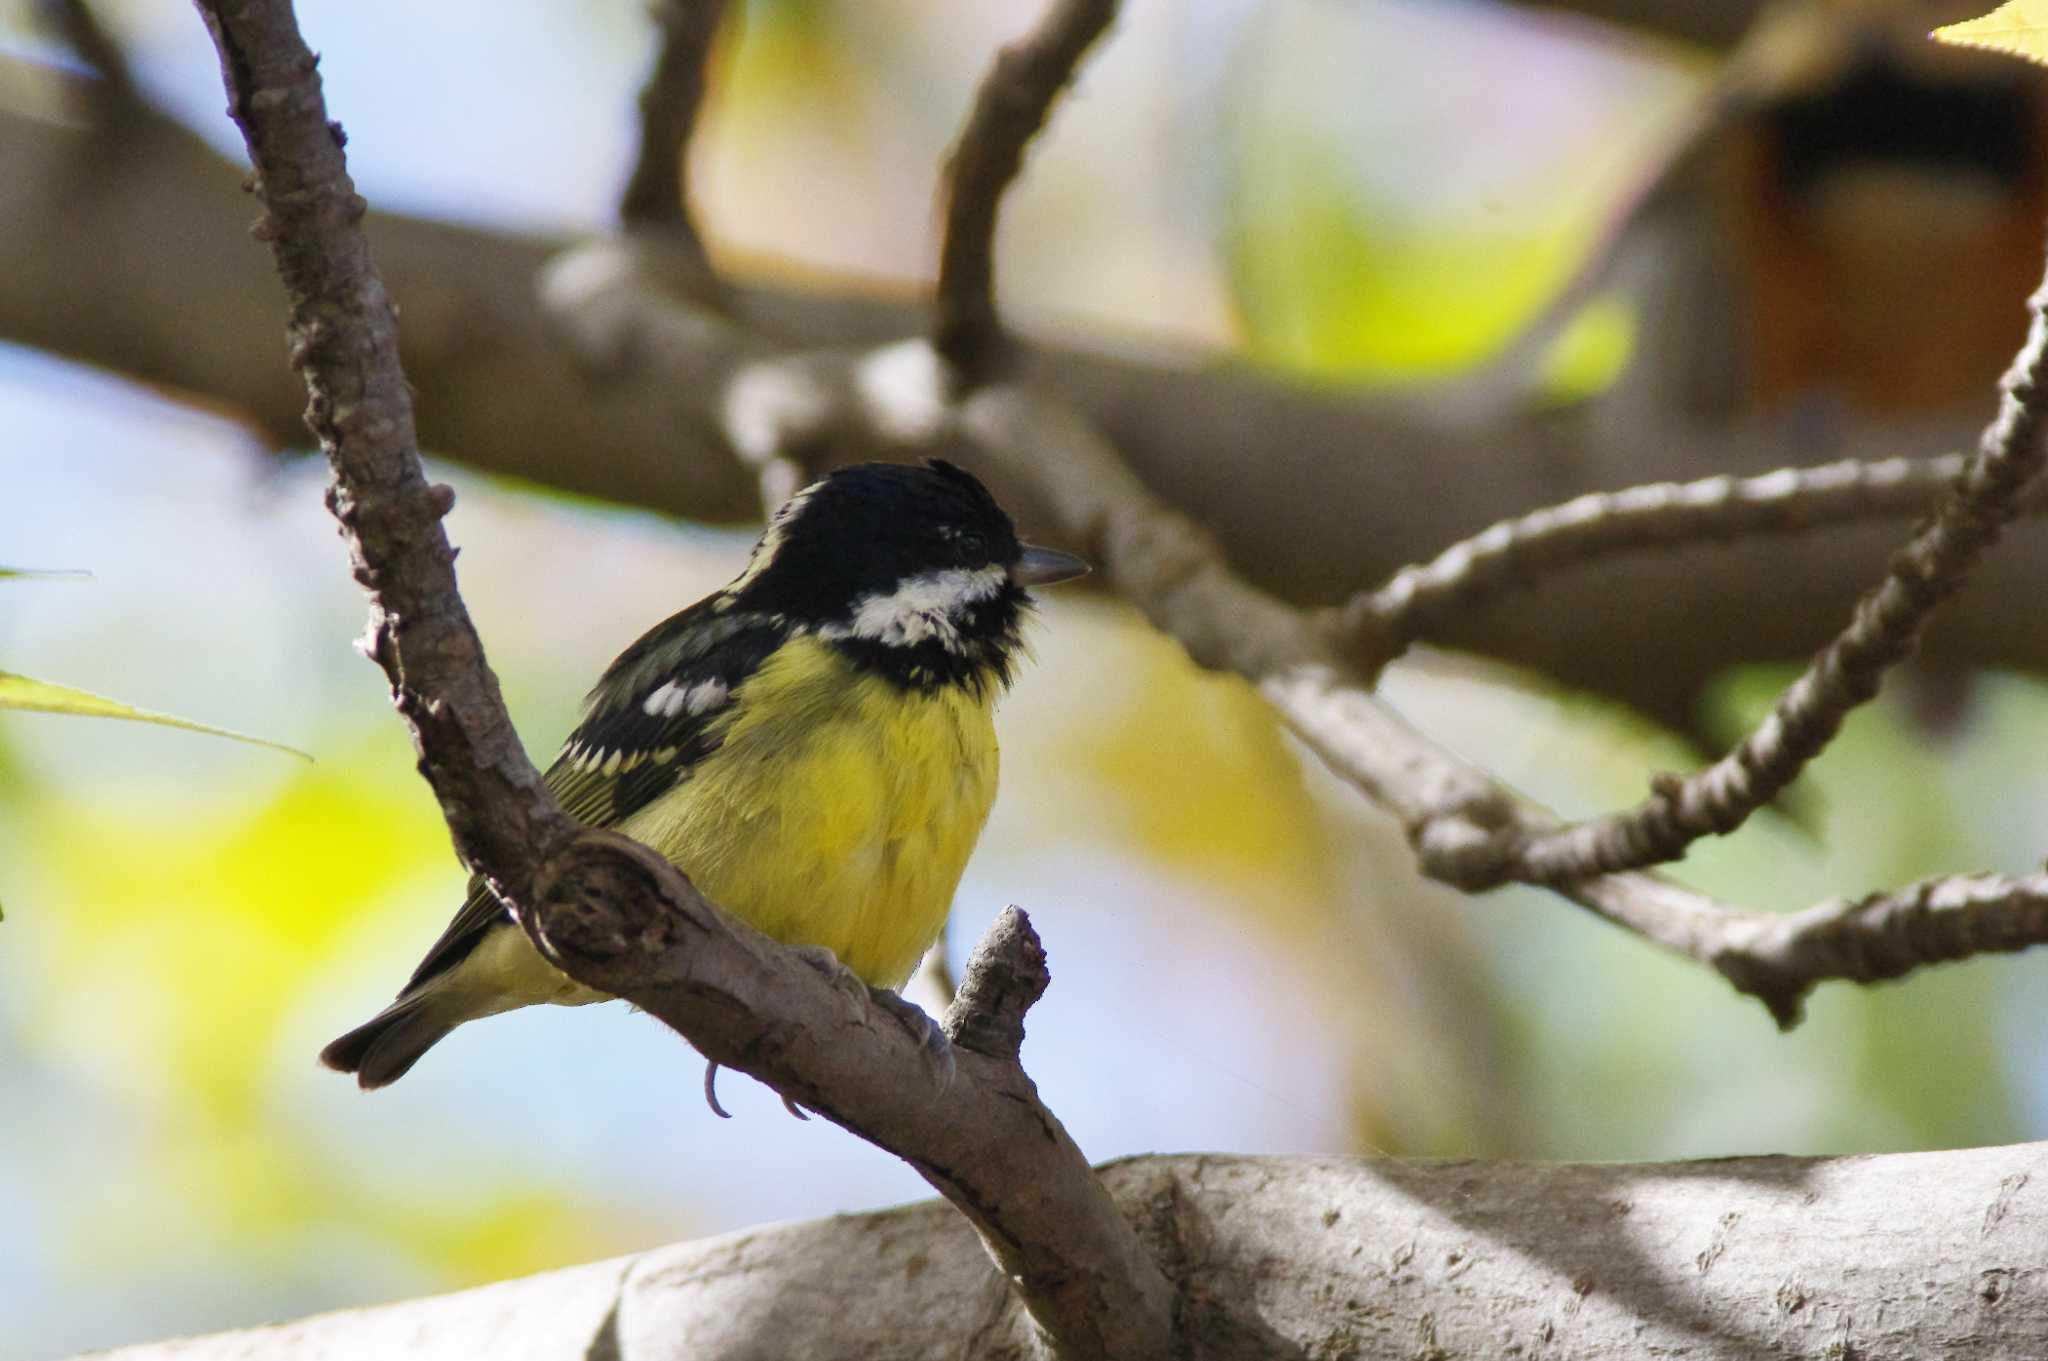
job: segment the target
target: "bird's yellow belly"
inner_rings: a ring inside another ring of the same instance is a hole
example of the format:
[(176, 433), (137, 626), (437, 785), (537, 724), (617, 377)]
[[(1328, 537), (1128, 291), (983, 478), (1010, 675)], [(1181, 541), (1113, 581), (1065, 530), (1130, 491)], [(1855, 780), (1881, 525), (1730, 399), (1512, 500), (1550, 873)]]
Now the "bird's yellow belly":
[(707, 898), (779, 941), (827, 946), (860, 977), (874, 986), (900, 988), (944, 926), (955, 890), (993, 802), (999, 772), (990, 697), (949, 685), (928, 694), (904, 693), (880, 678), (862, 676), (814, 639), (789, 643), (735, 694), (734, 716), (720, 746), (678, 789), (622, 823), (619, 830), (659, 850), (687, 873)]

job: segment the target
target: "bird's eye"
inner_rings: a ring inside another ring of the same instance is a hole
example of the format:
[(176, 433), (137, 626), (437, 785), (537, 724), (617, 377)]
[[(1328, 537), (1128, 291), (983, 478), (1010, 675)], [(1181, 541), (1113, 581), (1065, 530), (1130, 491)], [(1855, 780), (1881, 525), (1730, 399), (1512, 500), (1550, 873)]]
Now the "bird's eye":
[(961, 535), (955, 542), (955, 552), (963, 563), (980, 563), (988, 557), (988, 547), (986, 539), (980, 534), (971, 532)]

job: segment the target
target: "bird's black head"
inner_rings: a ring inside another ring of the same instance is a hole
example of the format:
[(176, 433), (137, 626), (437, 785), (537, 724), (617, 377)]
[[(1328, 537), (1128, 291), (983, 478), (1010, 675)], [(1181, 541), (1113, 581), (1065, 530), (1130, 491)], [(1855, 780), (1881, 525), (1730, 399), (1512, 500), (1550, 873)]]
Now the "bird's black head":
[(978, 480), (952, 464), (934, 459), (925, 467), (867, 463), (841, 469), (798, 493), (776, 513), (742, 575), (727, 590), (728, 607), (777, 616), (814, 631), (855, 660), (907, 685), (923, 688), (945, 683), (1006, 683), (1030, 586), (1067, 579), (1086, 569), (1079, 559), (1020, 543), (1011, 519)]

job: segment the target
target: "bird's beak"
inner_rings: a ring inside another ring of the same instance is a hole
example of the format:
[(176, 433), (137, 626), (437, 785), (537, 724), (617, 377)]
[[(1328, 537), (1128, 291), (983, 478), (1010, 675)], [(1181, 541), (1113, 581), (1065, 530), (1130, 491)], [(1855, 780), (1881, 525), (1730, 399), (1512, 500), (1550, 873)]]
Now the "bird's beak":
[(1038, 546), (1026, 544), (1017, 560), (1009, 568), (1009, 577), (1015, 584), (1028, 587), (1055, 584), (1079, 577), (1090, 571), (1090, 565), (1078, 556)]

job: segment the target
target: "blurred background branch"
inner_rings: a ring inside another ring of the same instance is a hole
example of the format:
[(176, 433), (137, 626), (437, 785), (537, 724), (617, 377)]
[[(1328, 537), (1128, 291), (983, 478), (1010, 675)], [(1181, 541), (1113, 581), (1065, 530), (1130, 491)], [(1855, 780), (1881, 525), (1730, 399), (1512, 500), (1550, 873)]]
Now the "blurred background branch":
[(1176, 1308), (1171, 1288), (1020, 1067), (1023, 1012), (1045, 991), (1044, 950), (1020, 913), (1010, 912), (981, 952), (947, 1024), (962, 1038), (992, 1043), (985, 1054), (966, 1047), (942, 1076), (931, 1072), (921, 1041), (879, 1011), (847, 1019), (841, 991), (811, 965), (723, 917), (662, 857), (616, 835), (578, 831), (525, 757), (454, 579), (454, 556), (440, 523), (455, 502), (450, 488), (429, 485), (420, 465), (392, 310), (358, 224), (366, 208), (347, 172), (338, 125), (329, 121), (315, 58), (302, 40), (291, 0), (227, 6), (199, 0), (219, 55), (231, 114), (243, 132), (266, 213), (255, 234), (269, 243), (291, 302), (290, 353), (309, 390), (308, 421), (334, 469), (328, 505), (343, 528), (356, 578), (369, 596), (370, 628), (364, 649), (385, 671), (463, 860), (491, 883), (545, 954), (579, 980), (658, 1015), (718, 1064), (747, 1072), (910, 1163), (968, 1217), (1062, 1361), (1156, 1361), (1171, 1354)]
[[(710, 137), (676, 149), (683, 202), (727, 283), (717, 298), (663, 230), (603, 239), (646, 148), (624, 94), (648, 76), (643, 16), (541, 4), (514, 25), (468, 1), (302, 0), (348, 109), (369, 234), (403, 309), (423, 439), (458, 489), (465, 587), (524, 728), (559, 733), (593, 658), (731, 574), (745, 538), (633, 512), (749, 520), (806, 468), (978, 443), (1025, 461), (1039, 445), (1099, 447), (1153, 489), (1106, 523), (1007, 487), (1028, 529), (1082, 524), (1210, 660), (1233, 655), (1209, 623), (1250, 624), (1246, 655), (1263, 661), (1331, 647), (1368, 672), (1339, 619), (1406, 563), (1431, 643), (1378, 670), (1375, 693), (1344, 668), (1282, 672), (1301, 734), (1398, 811), (1368, 811), (1286, 740), (1252, 687), (1199, 673), (1109, 595), (1048, 603), (1041, 656), (1005, 707), (1005, 792), (961, 907), (1018, 899), (1041, 905), (1063, 986), (1032, 1013), (1033, 1073), (1096, 1156), (1138, 1148), (1688, 1158), (1960, 1146), (2038, 1135), (2048, 1118), (2031, 1002), (2039, 962), (1981, 957), (1883, 989), (1830, 988), (1810, 999), (1805, 1026), (1778, 1038), (1758, 1009), (1729, 1008), (1725, 978), (1787, 1018), (1817, 977), (1865, 980), (2040, 933), (2038, 750), (2048, 727), (2047, 543), (2018, 532), (1942, 613), (1921, 656), (1741, 838), (1699, 843), (1673, 877), (1610, 875), (1571, 886), (1668, 957), (1511, 887), (1482, 899), (1412, 873), (1421, 853), (1454, 881), (1486, 882), (1500, 826), (1615, 807), (1752, 727), (1881, 569), (1911, 513), (1881, 462), (1965, 443), (2040, 270), (2039, 80), (1993, 63), (1951, 64), (1920, 51), (1937, 16), (1784, 5), (1724, 56), (1501, 8), (1413, 0), (1126, 6), (1001, 233), (1005, 322), (1020, 366), (972, 409), (945, 406), (922, 336), (938, 228), (932, 169), (971, 101), (980, 63), (1036, 10), (864, 0), (746, 6), (747, 42), (716, 42)], [(388, 973), (459, 875), (411, 755), (341, 638), (359, 623), (299, 448), (301, 392), (251, 337), (274, 333), (279, 308), (258, 254), (240, 239), (246, 210), (189, 10), (168, 0), (104, 0), (100, 16), (145, 98), (125, 129), (47, 38), (0, 55), (0, 422), (21, 430), (0, 511), (9, 560), (86, 562), (102, 582), (87, 608), (27, 596), (1, 625), (68, 675), (188, 712), (231, 712), (320, 753), (305, 774), (161, 751), (147, 732), (117, 742), (0, 728), (0, 1067), (20, 1116), (0, 1133), (1, 1252), (29, 1356), (422, 1292), (757, 1222), (898, 1201), (922, 1192), (893, 1160), (728, 1083), (746, 1138), (707, 1116), (669, 1035), (614, 1008), (486, 1025), (445, 1077), (364, 1106), (327, 1092), (304, 1057)], [(1702, 521), (1614, 501), (1578, 530), (1536, 526), (1589, 491), (1667, 482)], [(1972, 1231), (2013, 1195), (1928, 1207)]]
[[(638, 153), (621, 199), (620, 220), (630, 229), (672, 231), (691, 245), (701, 259), (704, 250), (690, 207), (686, 174), (688, 148), (704, 96), (711, 51), (727, 9), (724, 0), (655, 0), (648, 8), (657, 33), (657, 55), (639, 97), (640, 133)], [(708, 259), (702, 261), (708, 275)]]
[(1115, 19), (1118, 0), (1056, 0), (1044, 8), (1030, 33), (1000, 50), (978, 89), (969, 118), (943, 172), (945, 227), (939, 254), (934, 342), (937, 353), (973, 386), (987, 376), (1001, 361), (1005, 338), (995, 299), (995, 238), (1003, 196), (1021, 171), (1025, 152), (1044, 127), (1054, 101), (1074, 77), (1080, 59)]

